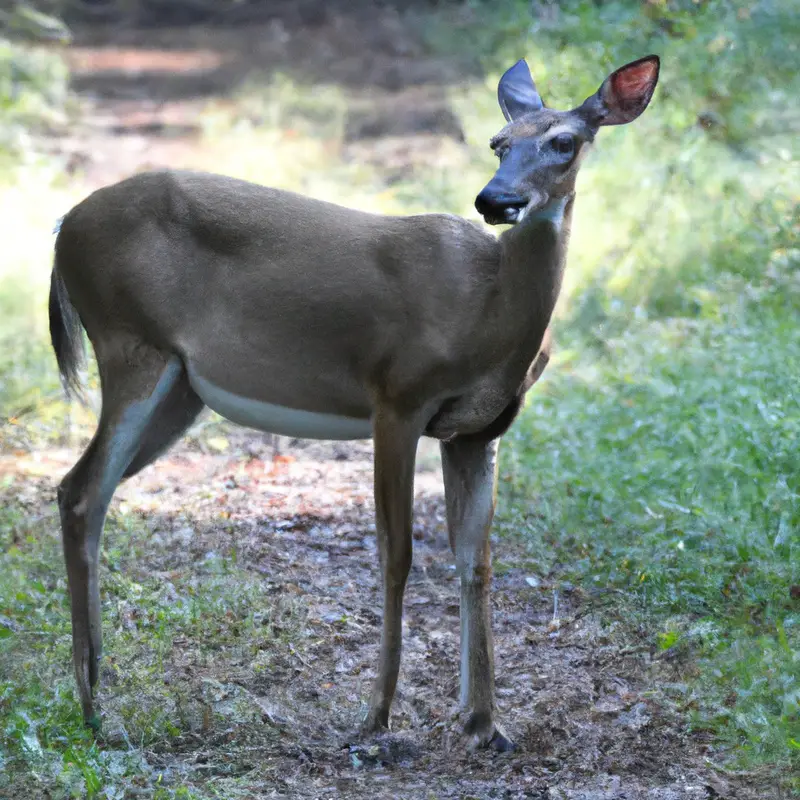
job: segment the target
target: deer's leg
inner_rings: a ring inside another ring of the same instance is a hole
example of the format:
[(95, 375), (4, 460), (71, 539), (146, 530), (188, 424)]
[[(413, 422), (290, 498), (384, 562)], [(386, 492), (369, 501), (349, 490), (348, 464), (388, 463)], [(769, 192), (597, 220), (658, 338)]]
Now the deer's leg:
[(464, 730), (471, 738), (473, 746), (491, 746), (502, 751), (511, 749), (513, 745), (496, 722), (493, 641), (491, 627), (490, 593), (491, 571), (489, 532), (495, 508), (498, 440), (485, 442), (470, 438), (456, 438), (441, 444), (449, 539), (455, 555), (460, 584), (461, 656), (461, 705), (470, 713)]
[(98, 575), (99, 542), (108, 505), (117, 486), (139, 451), (145, 436), (181, 381), (184, 372), (182, 364), (176, 356), (168, 360), (154, 350), (138, 354), (134, 365), (124, 358), (99, 360), (103, 398), (98, 428), (88, 448), (59, 486), (58, 498), (62, 527), (62, 537), (71, 602), (74, 667), (85, 721), (96, 730), (99, 726), (92, 696), (92, 687), (96, 684), (101, 653), (101, 620)]
[(191, 387), (187, 374), (184, 370), (172, 388), (159, 405), (158, 410), (152, 417), (143, 434), (136, 454), (124, 473), (124, 479), (133, 476), (164, 453), (183, 435), (196, 419), (205, 406), (203, 402)]
[(384, 589), (384, 611), (378, 673), (371, 696), (369, 709), (362, 728), (367, 733), (388, 727), (390, 709), (398, 678), (402, 644), (402, 611), (404, 591), (412, 559), (412, 528), (414, 468), (417, 444), (421, 428), (412, 421), (389, 411), (380, 410), (376, 415), (374, 423), (376, 525)]

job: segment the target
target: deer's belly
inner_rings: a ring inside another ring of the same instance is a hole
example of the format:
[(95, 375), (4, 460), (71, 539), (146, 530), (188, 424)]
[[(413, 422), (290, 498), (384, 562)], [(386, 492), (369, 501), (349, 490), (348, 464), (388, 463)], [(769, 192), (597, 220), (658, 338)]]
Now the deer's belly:
[(228, 391), (201, 377), (189, 367), (189, 378), (193, 389), (208, 407), (232, 422), (263, 431), (298, 438), (341, 440), (372, 438), (371, 420), (296, 409), (241, 396)]

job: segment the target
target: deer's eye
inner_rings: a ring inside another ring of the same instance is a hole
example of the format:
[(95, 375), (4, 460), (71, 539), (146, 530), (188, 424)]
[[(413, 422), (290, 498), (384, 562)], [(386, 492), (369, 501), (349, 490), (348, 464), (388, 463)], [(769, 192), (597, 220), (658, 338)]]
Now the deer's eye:
[(575, 148), (575, 141), (573, 136), (569, 134), (559, 134), (551, 139), (551, 147), (558, 153), (562, 155), (572, 155)]

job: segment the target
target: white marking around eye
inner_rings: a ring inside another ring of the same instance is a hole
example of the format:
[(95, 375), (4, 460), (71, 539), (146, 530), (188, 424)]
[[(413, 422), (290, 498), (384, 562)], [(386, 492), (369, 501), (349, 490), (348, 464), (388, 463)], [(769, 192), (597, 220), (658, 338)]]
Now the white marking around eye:
[(290, 408), (234, 394), (199, 376), (192, 367), (187, 367), (191, 385), (206, 405), (227, 419), (238, 424), (264, 431), (291, 437), (332, 440), (346, 440), (372, 438), (372, 426), (369, 420)]
[(575, 127), (568, 125), (557, 125), (548, 129), (546, 133), (546, 138), (543, 138), (542, 142), (548, 142), (560, 134), (564, 133), (573, 134), (575, 133)]

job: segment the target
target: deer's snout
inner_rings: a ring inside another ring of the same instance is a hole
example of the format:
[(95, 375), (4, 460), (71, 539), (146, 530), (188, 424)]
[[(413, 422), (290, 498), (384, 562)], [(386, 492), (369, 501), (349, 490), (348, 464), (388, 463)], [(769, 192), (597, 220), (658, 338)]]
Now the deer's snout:
[(480, 192), (475, 201), (475, 207), (488, 223), (496, 224), (507, 220), (506, 209), (518, 210), (524, 208), (528, 202), (525, 198), (505, 190), (501, 187), (493, 187), (490, 183)]

